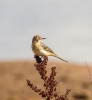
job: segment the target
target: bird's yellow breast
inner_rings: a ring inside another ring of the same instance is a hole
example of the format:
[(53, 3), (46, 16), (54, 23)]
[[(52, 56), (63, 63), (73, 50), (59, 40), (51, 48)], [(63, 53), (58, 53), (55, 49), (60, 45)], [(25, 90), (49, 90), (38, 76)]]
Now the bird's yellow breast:
[(42, 56), (47, 56), (51, 55), (51, 53), (43, 49), (43, 48), (40, 43), (33, 43), (32, 45), (32, 49), (35, 55)]

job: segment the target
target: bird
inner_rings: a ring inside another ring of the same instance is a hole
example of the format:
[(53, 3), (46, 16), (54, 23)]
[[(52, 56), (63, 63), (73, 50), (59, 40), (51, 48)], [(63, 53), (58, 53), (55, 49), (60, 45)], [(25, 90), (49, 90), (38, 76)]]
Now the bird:
[(68, 63), (69, 62), (61, 58), (57, 55), (47, 46), (43, 43), (42, 44), (42, 40), (47, 39), (45, 38), (44, 38), (39, 35), (35, 35), (32, 40), (32, 45), (31, 45), (33, 53), (35, 54), (33, 55), (42, 56), (53, 56), (63, 61)]

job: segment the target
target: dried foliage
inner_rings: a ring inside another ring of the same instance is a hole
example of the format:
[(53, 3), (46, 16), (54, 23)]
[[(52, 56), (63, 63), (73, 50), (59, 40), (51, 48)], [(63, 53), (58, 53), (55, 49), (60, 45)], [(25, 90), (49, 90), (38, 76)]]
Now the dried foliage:
[(51, 72), (50, 77), (46, 76), (47, 71), (46, 70), (47, 63), (48, 59), (48, 57), (43, 57), (43, 61), (42, 58), (38, 57), (40, 56), (35, 56), (36, 61), (37, 63), (33, 65), (37, 68), (36, 69), (39, 73), (41, 77), (41, 78), (44, 82), (44, 85), (45, 89), (43, 92), (40, 88), (39, 90), (37, 86), (33, 84), (27, 79), (27, 83), (29, 87), (33, 90), (35, 91), (33, 92), (38, 92), (39, 94), (40, 95), (44, 98), (46, 98), (46, 100), (51, 100), (49, 99), (55, 98), (55, 100), (68, 100), (68, 97), (67, 97), (69, 93), (71, 90), (69, 89), (67, 89), (65, 95), (59, 95), (59, 93), (57, 91), (57, 85), (58, 83), (55, 79), (56, 73), (57, 75), (56, 68), (54, 65), (51, 69)]
[(87, 62), (85, 62), (86, 66), (87, 67), (90, 79), (89, 81), (90, 85), (91, 95), (92, 98), (92, 75), (90, 69), (87, 64)]

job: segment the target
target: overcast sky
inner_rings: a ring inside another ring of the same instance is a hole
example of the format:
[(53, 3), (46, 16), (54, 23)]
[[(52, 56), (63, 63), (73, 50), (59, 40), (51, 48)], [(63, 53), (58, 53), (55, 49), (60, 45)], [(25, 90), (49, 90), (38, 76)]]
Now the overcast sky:
[[(0, 60), (6, 60), (25, 59), (33, 59), (33, 53), (31, 49), (31, 45), (32, 37), (37, 34), (42, 35), (40, 36), (44, 37), (48, 39), (42, 41), (51, 48), (57, 54), (62, 58), (69, 61), (70, 62), (80, 62), (85, 63), (85, 59), (88, 63), (92, 63), (92, 0), (1, 0), (0, 3)], [(48, 59), (53, 59), (52, 56)], [(56, 58), (54, 58), (54, 60), (59, 60)]]

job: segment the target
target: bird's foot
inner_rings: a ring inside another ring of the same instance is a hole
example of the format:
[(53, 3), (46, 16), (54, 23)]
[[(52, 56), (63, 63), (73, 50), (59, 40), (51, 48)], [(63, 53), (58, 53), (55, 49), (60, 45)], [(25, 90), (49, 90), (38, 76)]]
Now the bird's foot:
[(40, 57), (41, 56), (35, 55), (34, 54), (34, 58), (35, 58), (37, 63), (41, 63), (42, 61)]
[(35, 58), (37, 63), (40, 65), (44, 64), (42, 63), (45, 62), (45, 60), (48, 60), (48, 57), (44, 56), (42, 56), (34, 55), (34, 59)]

